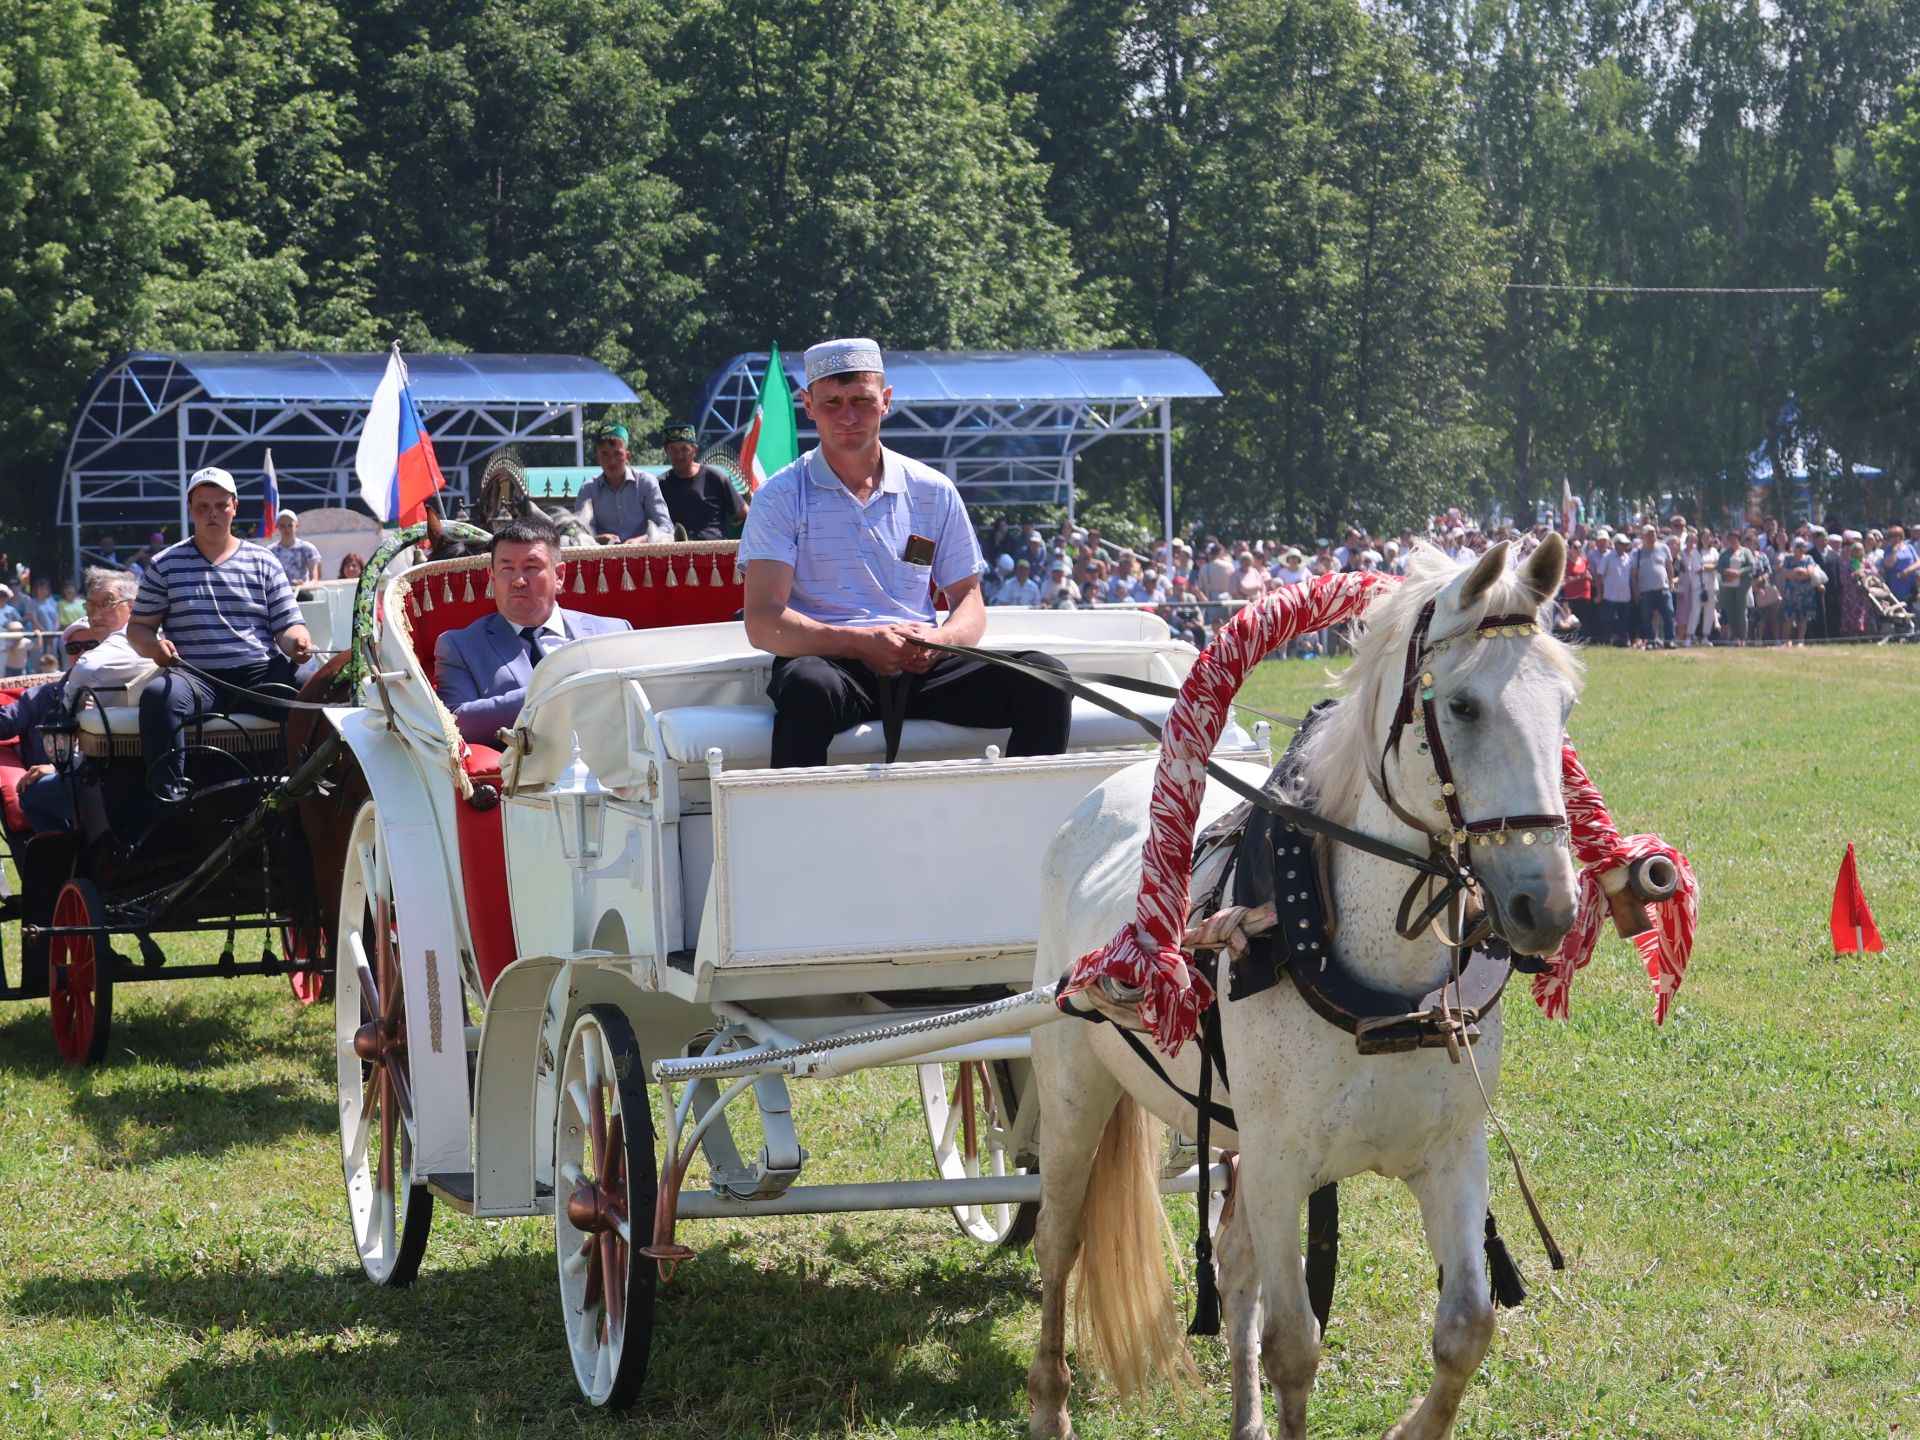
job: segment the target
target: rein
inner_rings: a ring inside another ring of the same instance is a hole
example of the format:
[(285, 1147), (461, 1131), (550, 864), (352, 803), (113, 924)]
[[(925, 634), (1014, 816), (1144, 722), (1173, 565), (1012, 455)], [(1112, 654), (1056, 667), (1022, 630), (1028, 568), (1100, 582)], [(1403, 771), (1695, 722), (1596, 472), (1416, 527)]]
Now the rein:
[[(1368, 777), (1379, 797), (1404, 824), (1430, 837), (1425, 857), (1283, 801), (1229, 771), (1209, 757), (1202, 760), (1207, 774), (1242, 798), (1291, 826), (1416, 871), (1402, 896), (1395, 927), (1403, 939), (1412, 940), (1430, 927), (1449, 946), (1470, 948), (1498, 930), (1493, 905), (1482, 905), (1467, 933), (1448, 934), (1439, 930), (1442, 915), (1462, 913), (1457, 901), (1480, 888), (1463, 850), (1469, 846), (1505, 845), (1514, 834), (1525, 844), (1556, 843), (1569, 833), (1566, 815), (1518, 815), (1466, 821), (1433, 706), (1434, 682), (1430, 661), (1456, 640), (1427, 641), (1437, 602), (1430, 599), (1421, 610), (1408, 642), (1400, 697), (1377, 768)], [(1418, 719), (1424, 733), (1417, 750), (1433, 764), (1429, 780), (1440, 792), (1433, 805), (1448, 821), (1446, 830), (1436, 831), (1395, 799), (1385, 784), (1386, 758), (1397, 755), (1406, 726)], [(1079, 679), (1001, 652), (916, 638), (922, 648), (998, 665), (1030, 676), (1139, 725), (1157, 741), (1163, 738), (1160, 725)], [(1522, 613), (1486, 617), (1463, 636), (1468, 640), (1529, 637), (1539, 633), (1538, 616)], [(1177, 698), (1179, 689), (1156, 682), (1105, 673), (1090, 678), (1111, 687)], [(1298, 730), (1300, 720), (1255, 711), (1251, 712)]]
[[(1451, 887), (1465, 882), (1468, 874), (1448, 856), (1439, 854), (1422, 856), (1280, 800), (1208, 758), (1203, 762), (1208, 775), (1257, 807), (1297, 827), (1420, 872), (1416, 884), (1437, 880)], [(917, 639), (910, 642), (931, 650), (995, 664), (1036, 678), (1077, 698), (1084, 699), (1139, 726), (1157, 741), (1162, 739), (1162, 726), (1122, 703), (1073, 677), (1001, 652)], [(1101, 683), (1151, 694), (1179, 694), (1172, 687), (1119, 675), (1101, 675)], [(1297, 729), (1301, 722), (1283, 717), (1270, 717)]]

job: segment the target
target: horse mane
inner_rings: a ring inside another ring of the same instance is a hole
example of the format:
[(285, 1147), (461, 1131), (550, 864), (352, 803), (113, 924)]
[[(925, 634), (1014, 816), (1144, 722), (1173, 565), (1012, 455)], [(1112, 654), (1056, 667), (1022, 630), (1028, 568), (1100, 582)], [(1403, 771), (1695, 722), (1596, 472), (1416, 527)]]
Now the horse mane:
[[(1371, 722), (1385, 697), (1398, 693), (1403, 682), (1406, 647), (1419, 612), (1467, 568), (1425, 541), (1417, 541), (1408, 559), (1408, 573), (1402, 583), (1380, 593), (1354, 628), (1355, 663), (1331, 682), (1341, 693), (1333, 708), (1302, 740), (1299, 764), (1290, 783), (1288, 799), (1340, 824), (1352, 824), (1362, 797), (1369, 790), (1368, 774), (1379, 762), (1383, 737), (1376, 736)], [(1533, 611), (1534, 601), (1511, 564), (1474, 609), (1473, 624), (1487, 615)], [(1545, 628), (1528, 643), (1556, 670), (1578, 686), (1583, 666), (1574, 651)], [(1473, 644), (1451, 658), (1450, 671), (1465, 675), (1490, 662), (1493, 647)], [(1446, 639), (1449, 632), (1444, 628), (1433, 638)]]

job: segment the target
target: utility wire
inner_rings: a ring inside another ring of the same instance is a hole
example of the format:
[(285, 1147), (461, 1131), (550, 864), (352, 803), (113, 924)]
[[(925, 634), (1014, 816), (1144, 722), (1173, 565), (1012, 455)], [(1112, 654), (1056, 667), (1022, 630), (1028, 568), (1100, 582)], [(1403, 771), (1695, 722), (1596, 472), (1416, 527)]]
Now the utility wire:
[(1728, 295), (1823, 294), (1826, 287), (1736, 287), (1642, 286), (1636, 285), (1506, 282), (1504, 288), (1514, 290), (1636, 294), (1699, 294)]

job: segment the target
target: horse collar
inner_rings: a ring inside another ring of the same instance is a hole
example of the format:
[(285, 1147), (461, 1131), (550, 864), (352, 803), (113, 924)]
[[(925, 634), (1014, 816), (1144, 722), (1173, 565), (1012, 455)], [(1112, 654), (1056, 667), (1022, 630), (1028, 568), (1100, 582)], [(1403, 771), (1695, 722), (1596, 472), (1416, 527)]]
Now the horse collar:
[(1477, 1022), (1493, 1011), (1515, 966), (1505, 943), (1493, 939), (1463, 956), (1457, 985), (1452, 976), (1421, 995), (1383, 989), (1361, 978), (1341, 959), (1329, 933), (1326, 897), (1323, 892), (1311, 836), (1276, 818), (1257, 811), (1248, 817), (1232, 873), (1233, 903), (1247, 905), (1273, 904), (1277, 922), (1273, 930), (1256, 938), (1220, 981), (1228, 1000), (1240, 1000), (1279, 983), (1283, 974), (1322, 1019), (1354, 1035), (1360, 1053), (1372, 1055), (1471, 1042), (1478, 1038)]

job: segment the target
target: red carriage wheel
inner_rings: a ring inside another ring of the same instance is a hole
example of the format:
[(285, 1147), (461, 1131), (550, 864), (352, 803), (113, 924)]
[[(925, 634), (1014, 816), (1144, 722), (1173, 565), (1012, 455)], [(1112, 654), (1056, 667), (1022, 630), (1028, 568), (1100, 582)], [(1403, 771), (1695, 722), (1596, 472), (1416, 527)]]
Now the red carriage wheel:
[[(47, 936), (50, 1008), (56, 1049), (68, 1064), (97, 1064), (104, 1058), (110, 1033), (114, 958), (102, 934), (72, 933)], [(95, 886), (89, 880), (76, 878), (67, 882), (56, 897), (51, 924), (57, 928), (99, 925), (105, 923), (105, 910)]]
[[(282, 927), (283, 955), (289, 963), (288, 979), (294, 997), (302, 1006), (310, 1006), (330, 998), (332, 993), (332, 971), (326, 967), (327, 955), (325, 937), (319, 930), (303, 932), (292, 927)], [(301, 938), (303, 933), (311, 935), (311, 949)], [(297, 964), (315, 968), (290, 968)]]
[(343, 1170), (356, 1246), (366, 1275), (378, 1285), (398, 1288), (412, 1282), (425, 1254), (434, 1203), (416, 1164), (415, 1125), (401, 957), (401, 923), (375, 805), (366, 803), (357, 815), (342, 888), (341, 951), (346, 960), (335, 971), (336, 1060)]
[(645, 1070), (631, 1026), (616, 1005), (590, 1005), (573, 1021), (559, 1078), (560, 1095), (555, 1118), (555, 1231), (563, 1316), (577, 1381), (586, 1398), (597, 1407), (622, 1408), (638, 1397), (649, 1361), (658, 1265), (637, 1253), (633, 1234), (638, 1228), (642, 1247), (650, 1240), (658, 1183), (655, 1136)]

